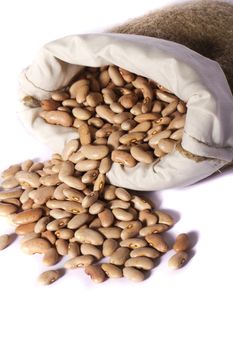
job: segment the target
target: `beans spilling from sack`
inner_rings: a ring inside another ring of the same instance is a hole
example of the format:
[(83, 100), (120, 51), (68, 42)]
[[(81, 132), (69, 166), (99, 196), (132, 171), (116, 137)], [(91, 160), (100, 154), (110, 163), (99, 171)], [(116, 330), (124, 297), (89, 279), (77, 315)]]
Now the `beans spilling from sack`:
[(181, 142), (185, 122), (186, 104), (175, 95), (152, 80), (139, 76), (116, 66), (106, 66), (99, 68), (84, 68), (77, 80), (63, 91), (53, 93), (51, 98), (40, 102), (29, 96), (24, 99), (24, 103), (30, 106), (41, 106), (42, 110), (38, 115), (48, 123), (69, 127), (77, 128), (80, 136), (81, 148), (86, 150), (88, 145), (93, 146), (86, 156), (91, 156), (94, 145), (101, 145), (106, 154), (110, 154), (111, 161), (130, 167), (134, 167), (139, 162), (150, 164), (154, 161), (175, 150), (177, 144)]
[[(12, 165), (2, 173), (3, 180), (0, 193), (0, 215), (9, 216), (16, 227), (15, 231), (20, 240), (20, 245), (23, 252), (27, 254), (42, 254), (42, 263), (46, 266), (52, 266), (58, 264), (64, 258), (64, 268), (51, 269), (42, 273), (39, 277), (39, 282), (43, 284), (51, 284), (63, 275), (65, 270), (83, 268), (85, 272), (95, 282), (99, 283), (104, 281), (108, 278), (116, 278), (125, 277), (133, 281), (142, 281), (155, 266), (159, 258), (170, 249), (169, 245), (164, 236), (164, 232), (170, 229), (174, 223), (173, 219), (166, 211), (155, 210), (149, 201), (122, 188), (116, 187), (105, 182), (105, 158), (96, 166), (96, 160), (79, 161), (75, 163), (68, 159), (76, 157), (75, 153), (79, 140), (72, 140), (65, 147), (62, 155), (54, 154), (51, 160), (43, 163), (28, 160), (19, 165)], [(170, 267), (176, 269), (181, 267), (189, 260), (187, 251), (191, 248), (189, 234), (179, 234), (173, 246), (176, 254), (171, 257), (168, 263)], [(12, 241), (13, 234), (9, 235), (0, 235), (0, 250), (6, 248)]]

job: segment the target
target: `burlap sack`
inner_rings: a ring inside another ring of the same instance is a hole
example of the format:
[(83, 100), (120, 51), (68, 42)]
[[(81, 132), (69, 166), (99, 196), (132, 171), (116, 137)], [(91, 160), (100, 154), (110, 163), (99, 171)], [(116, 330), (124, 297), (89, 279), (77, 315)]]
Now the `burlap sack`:
[[(147, 37), (123, 34), (107, 34), (91, 34), (70, 36), (57, 40), (46, 45), (40, 50), (32, 65), (22, 72), (20, 79), (20, 98), (29, 95), (38, 99), (49, 98), (53, 91), (64, 88), (78, 72), (83, 65), (95, 67), (111, 64), (119, 66), (135, 73), (155, 80), (186, 102), (188, 107), (183, 139), (181, 145), (174, 152), (163, 157), (161, 161), (150, 165), (138, 164), (133, 168), (125, 168), (118, 164), (114, 164), (107, 175), (111, 183), (120, 186), (137, 190), (158, 190), (171, 187), (188, 185), (196, 182), (212, 174), (233, 160), (233, 99), (230, 89), (223, 72), (218, 64), (179, 44), (173, 42)], [(39, 108), (27, 108), (22, 105), (20, 116), (21, 120), (29, 131), (56, 152), (61, 152), (64, 144), (67, 140), (78, 137), (77, 129), (68, 129), (48, 124), (38, 116)]]

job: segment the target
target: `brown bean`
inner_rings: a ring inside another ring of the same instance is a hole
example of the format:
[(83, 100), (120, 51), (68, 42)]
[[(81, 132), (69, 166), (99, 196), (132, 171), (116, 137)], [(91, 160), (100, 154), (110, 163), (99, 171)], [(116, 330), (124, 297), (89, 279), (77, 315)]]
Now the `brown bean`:
[(22, 243), (21, 247), (23, 252), (27, 254), (36, 254), (36, 253), (40, 254), (44, 254), (51, 246), (50, 242), (45, 239), (41, 238), (35, 238), (26, 241)]
[(59, 239), (56, 240), (55, 244), (57, 251), (59, 255), (64, 256), (68, 254), (68, 242), (64, 239), (59, 238)]
[(120, 242), (120, 246), (123, 247), (127, 247), (133, 249), (145, 247), (147, 244), (147, 243), (144, 239), (138, 238), (131, 238), (123, 240)]
[(85, 243), (81, 244), (80, 248), (82, 255), (90, 255), (94, 256), (96, 260), (100, 260), (103, 256), (101, 250), (94, 245), (88, 243)]
[(159, 257), (160, 255), (160, 253), (156, 250), (154, 248), (148, 247), (142, 247), (134, 249), (130, 252), (130, 257), (134, 258), (135, 257), (146, 257), (154, 259)]
[(92, 229), (86, 228), (79, 228), (79, 229), (75, 231), (75, 236), (78, 242), (83, 243), (88, 243), (94, 245), (102, 245), (104, 240), (103, 235), (98, 232)]
[(81, 172), (87, 172), (85, 171), (96, 170), (99, 166), (100, 162), (96, 160), (83, 160), (81, 161), (80, 161), (76, 164), (75, 169)]
[(76, 215), (68, 222), (67, 227), (70, 229), (77, 229), (86, 224), (90, 220), (91, 216), (87, 213), (81, 213)]
[(168, 251), (169, 249), (168, 245), (165, 241), (159, 234), (153, 233), (145, 236), (146, 241), (154, 248), (160, 252), (164, 253)]
[(5, 234), (4, 234), (0, 236), (0, 251), (6, 249), (4, 248), (8, 247), (12, 240), (11, 239), (11, 235)]
[(100, 266), (96, 265), (90, 265), (86, 267), (85, 268), (85, 272), (89, 277), (90, 275), (91, 280), (96, 283), (101, 283), (105, 281), (106, 277), (106, 276), (104, 272)]
[(31, 209), (23, 211), (17, 214), (14, 214), (14, 216), (12, 216), (12, 219), (13, 223), (18, 225), (23, 224), (31, 223), (35, 222), (39, 220), (43, 213), (42, 209), (38, 208), (34, 208), (36, 209)]
[(7, 216), (14, 213), (18, 210), (17, 206), (16, 206), (12, 204), (0, 203), (0, 216)]
[(50, 271), (46, 271), (39, 275), (38, 279), (38, 283), (39, 283), (43, 285), (49, 285), (53, 283), (59, 279), (62, 275), (61, 271), (59, 270), (48, 270)]
[(73, 123), (73, 119), (71, 115), (68, 113), (63, 111), (59, 111), (55, 110), (57, 111), (44, 111), (39, 114), (47, 123), (51, 124), (58, 125), (66, 127), (71, 127)]
[(101, 212), (98, 215), (99, 218), (101, 222), (101, 225), (104, 227), (109, 227), (113, 224), (114, 220), (114, 217), (112, 211), (107, 208), (105, 209)]
[(42, 261), (44, 265), (49, 266), (51, 266), (57, 264), (60, 258), (60, 257), (56, 249), (57, 248), (49, 248), (45, 253)]
[(15, 164), (13, 165), (12, 165), (6, 169), (2, 172), (1, 177), (4, 179), (14, 176), (17, 172), (21, 170), (21, 166), (19, 164)]
[(153, 160), (153, 155), (147, 151), (144, 150), (141, 146), (137, 145), (130, 147), (130, 152), (134, 159), (138, 161), (146, 164), (150, 164), (152, 163), (154, 159)]
[(145, 278), (144, 273), (141, 271), (133, 267), (124, 267), (123, 270), (123, 276), (128, 279), (134, 282), (140, 282), (144, 280)]
[(87, 255), (83, 256), (78, 256), (70, 259), (65, 262), (64, 267), (67, 269), (71, 269), (82, 268), (91, 265), (94, 261), (95, 258), (91, 255)]
[(139, 219), (143, 224), (147, 226), (151, 226), (155, 225), (158, 221), (158, 217), (152, 213), (147, 210), (143, 210), (139, 212)]
[(170, 258), (168, 262), (168, 266), (173, 269), (178, 269), (184, 266), (185, 264), (188, 260), (188, 254), (186, 252), (182, 251), (181, 251), (179, 252), (178, 252)]
[(124, 265), (124, 264), (129, 257), (130, 250), (128, 248), (124, 247), (119, 247), (121, 248), (116, 249), (110, 257), (110, 263), (111, 263), (115, 265)]
[(136, 257), (134, 258), (130, 258), (125, 262), (125, 266), (128, 267), (133, 267), (145, 270), (150, 270), (154, 268), (154, 261), (147, 257)]
[(77, 242), (70, 242), (68, 245), (68, 251), (67, 255), (71, 258), (72, 258), (76, 257), (80, 255), (80, 250), (79, 246)]
[(17, 226), (15, 230), (16, 234), (21, 235), (29, 234), (30, 233), (34, 232), (35, 227), (36, 223), (35, 222), (31, 223), (21, 224), (22, 225)]
[(188, 234), (182, 233), (183, 234), (179, 234), (176, 238), (176, 240), (173, 246), (173, 249), (177, 252), (185, 251), (189, 249), (191, 245), (190, 242), (190, 240)]
[(164, 224), (170, 226), (174, 225), (174, 221), (172, 217), (167, 213), (163, 211), (157, 210), (154, 212), (155, 214), (158, 218), (158, 220), (160, 224)]
[(102, 266), (101, 267), (105, 273), (109, 278), (121, 278), (123, 276), (122, 271), (121, 269), (113, 264), (109, 263), (104, 263), (100, 265)]
[(134, 167), (136, 165), (136, 161), (135, 160), (130, 153), (129, 153), (125, 151), (118, 150), (114, 150), (111, 155), (111, 157), (112, 161), (128, 167)]
[(169, 226), (165, 224), (164, 224), (160, 223), (162, 224), (157, 224), (145, 227), (144, 227), (139, 231), (139, 235), (141, 236), (145, 236), (149, 234), (156, 233), (161, 233), (167, 231), (169, 228)]

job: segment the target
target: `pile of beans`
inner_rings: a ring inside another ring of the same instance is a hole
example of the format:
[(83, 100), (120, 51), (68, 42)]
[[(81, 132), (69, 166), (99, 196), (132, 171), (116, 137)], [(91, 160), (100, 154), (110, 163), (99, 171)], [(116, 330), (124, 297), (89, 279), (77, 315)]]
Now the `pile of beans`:
[(133, 167), (139, 162), (149, 164), (175, 150), (176, 145), (181, 142), (185, 120), (186, 104), (169, 91), (151, 80), (134, 74), (116, 66), (105, 66), (98, 68), (85, 67), (76, 81), (63, 91), (53, 93), (50, 99), (39, 102), (28, 95), (24, 100), (25, 104), (31, 105), (38, 104), (43, 108), (39, 114), (47, 123), (76, 128), (78, 129), (83, 153), (89, 160), (94, 146), (100, 148), (112, 161), (128, 167)]
[[(44, 163), (29, 161), (11, 166), (3, 172), (0, 196), (0, 215), (10, 216), (12, 221), (16, 225), (15, 232), (21, 239), (20, 244), (23, 252), (27, 254), (43, 254), (43, 265), (54, 266), (65, 256), (64, 269), (60, 268), (43, 272), (39, 277), (39, 282), (43, 284), (51, 284), (63, 275), (65, 270), (83, 268), (93, 281), (99, 283), (109, 278), (125, 277), (133, 281), (142, 281), (154, 267), (159, 257), (171, 248), (163, 235), (174, 223), (172, 217), (166, 212), (154, 209), (149, 201), (131, 192), (107, 183), (106, 173), (111, 169), (112, 161), (128, 167), (134, 167), (138, 162), (150, 164), (173, 151), (182, 138), (186, 109), (185, 103), (170, 92), (153, 81), (114, 66), (107, 66), (99, 68), (84, 67), (76, 80), (66, 89), (53, 93), (50, 99), (39, 101), (30, 96), (24, 97), (24, 103), (31, 107), (40, 106), (43, 110), (38, 114), (48, 123), (77, 129), (79, 138), (68, 141), (61, 154), (54, 154), (50, 160)], [(179, 234), (173, 247), (177, 253), (169, 259), (168, 265), (175, 269), (183, 266), (188, 259), (187, 251), (190, 247), (189, 234)], [(13, 235), (0, 235), (0, 251), (12, 243)]]
[[(87, 160), (74, 163), (70, 160), (75, 154), (78, 140), (71, 140), (65, 147), (62, 155), (54, 154), (51, 160), (43, 163), (28, 160), (19, 165), (12, 165), (2, 173), (3, 180), (0, 195), (0, 215), (10, 216), (12, 221), (16, 225), (15, 232), (21, 238), (20, 243), (22, 251), (27, 254), (43, 254), (43, 265), (50, 266), (56, 265), (65, 256), (64, 270), (83, 268), (85, 272), (95, 282), (99, 283), (104, 281), (108, 278), (118, 278), (123, 276), (133, 281), (142, 281), (153, 268), (157, 259), (169, 250), (169, 246), (162, 234), (174, 224), (172, 217), (166, 212), (153, 209), (149, 201), (124, 189), (105, 183), (105, 157), (97, 167), (89, 168), (93, 161)], [(177, 253), (169, 261), (169, 266), (173, 268), (180, 268), (188, 259), (188, 255), (185, 251), (190, 248), (189, 235), (183, 234), (178, 236), (173, 248)], [(39, 277), (39, 282), (43, 284), (51, 284), (63, 275), (63, 269), (59, 269), (45, 271)], [(0, 250), (6, 248), (12, 241), (12, 235), (0, 235)]]

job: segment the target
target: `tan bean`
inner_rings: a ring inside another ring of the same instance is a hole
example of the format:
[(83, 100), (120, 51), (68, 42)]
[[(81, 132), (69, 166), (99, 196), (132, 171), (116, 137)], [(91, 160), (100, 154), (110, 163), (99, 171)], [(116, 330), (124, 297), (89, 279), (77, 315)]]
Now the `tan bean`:
[(101, 266), (102, 269), (109, 278), (121, 278), (123, 276), (122, 271), (121, 269), (113, 264), (109, 263), (105, 263), (101, 264)]
[(184, 130), (184, 128), (179, 128), (181, 129), (178, 129), (175, 131), (170, 135), (170, 139), (177, 141), (181, 140), (183, 136)]
[(71, 269), (82, 268), (91, 265), (94, 261), (95, 258), (91, 255), (87, 255), (83, 256), (78, 256), (70, 259), (65, 262), (64, 267), (67, 269)]
[(158, 219), (157, 215), (155, 215), (147, 210), (143, 210), (139, 212), (139, 219), (144, 225), (148, 226), (152, 226), (156, 224), (157, 224), (158, 220)]
[(69, 98), (69, 94), (67, 92), (63, 91), (56, 91), (58, 92), (54, 92), (51, 97), (53, 97), (51, 98), (55, 101), (63, 102), (62, 101)]
[(174, 140), (168, 139), (160, 139), (158, 143), (158, 147), (165, 153), (170, 153), (175, 151), (176, 146), (176, 142)]
[(12, 204), (0, 203), (0, 216), (7, 216), (14, 213), (18, 210), (17, 206), (16, 206)]
[(171, 131), (169, 130), (164, 130), (162, 131), (157, 133), (149, 140), (149, 144), (153, 149), (154, 147), (154, 146), (158, 144), (161, 139), (166, 139), (170, 137), (171, 133)]
[(99, 166), (100, 162), (96, 160), (83, 160), (81, 161), (80, 161), (76, 164), (75, 169), (79, 171), (84, 172), (92, 170), (96, 170)]
[(54, 186), (60, 183), (61, 181), (58, 176), (58, 174), (50, 174), (52, 175), (47, 175), (40, 178), (40, 183), (45, 186)]
[(87, 213), (76, 214), (68, 223), (67, 226), (70, 229), (77, 229), (86, 224), (90, 220), (91, 216)]
[(94, 191), (93, 191), (85, 197), (84, 198), (82, 202), (82, 207), (84, 208), (88, 208), (97, 201), (99, 194), (98, 192)]
[(116, 187), (115, 193), (116, 197), (124, 201), (130, 201), (131, 199), (131, 195), (126, 189), (118, 187), (117, 189)]
[(131, 238), (123, 240), (120, 242), (120, 246), (123, 247), (127, 247), (133, 249), (145, 247), (147, 244), (147, 243), (144, 239), (138, 238)]
[(161, 91), (161, 89), (157, 89), (156, 92), (156, 97), (162, 101), (165, 102), (170, 103), (174, 101), (177, 101), (177, 97), (171, 94), (164, 91)]
[(176, 240), (173, 246), (173, 249), (177, 252), (185, 251), (189, 249), (191, 245), (190, 242), (190, 240), (188, 234), (182, 233), (183, 234), (179, 234), (176, 238)]
[(72, 188), (79, 190), (84, 190), (86, 186), (84, 183), (82, 183), (81, 179), (78, 178), (73, 176), (65, 176), (63, 179), (64, 183)]
[(155, 214), (158, 218), (158, 220), (160, 224), (164, 224), (170, 226), (174, 225), (174, 221), (172, 217), (170, 217), (172, 216), (163, 211), (157, 210), (154, 212)]
[(155, 121), (159, 119), (160, 117), (161, 116), (157, 113), (152, 112), (148, 113), (145, 113), (137, 115), (134, 119), (136, 122), (141, 123), (147, 121)]
[(134, 249), (130, 252), (130, 257), (134, 258), (137, 257), (146, 257), (154, 259), (159, 257), (160, 255), (160, 253), (156, 250), (154, 248), (146, 247), (142, 247)]
[(72, 114), (75, 115), (73, 116), (81, 120), (87, 120), (91, 117), (92, 113), (87, 109), (81, 108), (82, 107), (77, 107), (72, 110)]
[(77, 242), (69, 242), (68, 247), (68, 252), (67, 254), (70, 258), (74, 258), (80, 255), (80, 250), (79, 246)]
[(100, 260), (103, 256), (101, 250), (95, 246), (91, 244), (87, 243), (82, 243), (84, 244), (81, 244), (80, 248), (82, 255), (91, 255), (95, 257), (97, 259), (95, 260)]
[(64, 195), (63, 190), (68, 189), (69, 189), (68, 185), (67, 185), (63, 183), (59, 185), (55, 188), (53, 195), (53, 198), (59, 200), (65, 200), (66, 196)]
[(132, 129), (131, 128), (130, 133), (135, 132), (147, 132), (151, 127), (151, 123), (150, 121), (146, 121), (144, 122), (143, 122), (137, 125)]
[(118, 68), (116, 66), (112, 66), (110, 65), (108, 69), (108, 72), (109, 76), (113, 83), (117, 86), (123, 86), (125, 84), (124, 81), (124, 80), (121, 75)]
[(128, 267), (133, 267), (145, 270), (150, 270), (154, 268), (154, 261), (147, 257), (136, 257), (134, 258), (130, 258), (125, 262), (125, 266)]
[(134, 204), (134, 207), (138, 210), (140, 211), (143, 210), (151, 209), (152, 208), (150, 203), (148, 202), (144, 199), (138, 196), (134, 196), (131, 200)]
[(78, 242), (83, 243), (89, 243), (93, 245), (102, 245), (104, 240), (103, 235), (98, 232), (92, 229), (86, 228), (79, 228), (79, 229), (75, 231), (75, 236)]
[(51, 217), (53, 217), (55, 219), (70, 218), (72, 215), (72, 213), (66, 211), (61, 209), (54, 209), (50, 210), (50, 213), (49, 213)]
[(37, 224), (33, 223), (29, 223), (25, 224), (22, 224), (16, 227), (15, 232), (15, 233), (19, 235), (23, 235), (28, 234), (34, 232), (35, 226)]
[(110, 109), (115, 113), (122, 113), (124, 111), (124, 107), (118, 102), (114, 102), (110, 104)]
[(46, 229), (50, 231), (57, 231), (59, 229), (64, 228), (67, 224), (69, 222), (70, 218), (63, 218), (59, 219), (56, 219), (51, 221), (47, 224)]
[(91, 280), (96, 283), (101, 283), (105, 281), (106, 277), (106, 276), (104, 272), (100, 266), (96, 265), (90, 265), (86, 267), (85, 268), (85, 272), (89, 277), (90, 275)]
[(87, 84), (85, 85), (79, 86), (79, 88), (77, 90), (76, 97), (76, 101), (79, 103), (83, 103), (86, 99), (87, 95), (88, 96), (90, 89), (89, 85)]
[(77, 139), (73, 139), (69, 141), (65, 144), (65, 145), (62, 152), (62, 157), (64, 161), (68, 161), (68, 160), (72, 153), (76, 152), (78, 149), (79, 145), (79, 141)]
[[(121, 129), (125, 131), (129, 131), (133, 129), (137, 124), (135, 120), (133, 119), (129, 119), (131, 120), (127, 120), (123, 122), (122, 121), (121, 128)], [(132, 110), (133, 109), (129, 110), (132, 111)]]
[(38, 188), (38, 189), (30, 191), (28, 195), (28, 197), (32, 199), (36, 204), (41, 205), (45, 204), (53, 195), (55, 190), (55, 187), (53, 186), (42, 186)]
[(8, 198), (10, 199), (5, 199), (4, 202), (6, 204), (12, 204), (18, 207), (22, 206), (21, 205), (21, 201), (20, 203), (19, 199), (13, 198)]
[(39, 113), (39, 116), (43, 118), (48, 124), (60, 125), (61, 126), (67, 127), (71, 127), (73, 123), (73, 117), (68, 113), (64, 111), (60, 111), (56, 110), (57, 111), (44, 111)]
[(130, 207), (130, 203), (125, 201), (119, 200), (121, 199), (117, 199), (110, 201), (108, 204), (111, 210), (112, 209), (119, 208), (124, 209), (128, 209)]
[(102, 94), (101, 94), (98, 92), (93, 92), (89, 93), (89, 94), (86, 99), (88, 105), (92, 107), (95, 107), (103, 102), (103, 98)]
[(121, 233), (121, 239), (123, 240), (127, 239), (132, 238), (138, 235), (140, 230), (142, 226), (143, 225), (139, 222), (141, 221), (129, 221), (127, 222), (122, 222), (127, 224), (126, 225), (125, 224)]
[(41, 238), (35, 238), (26, 241), (22, 243), (21, 248), (24, 253), (32, 255), (33, 254), (44, 254), (51, 246), (50, 242), (45, 239)]
[(12, 240), (11, 237), (11, 235), (5, 234), (4, 234), (0, 236), (0, 251), (3, 250), (8, 247)]
[(103, 256), (107, 257), (112, 255), (114, 252), (119, 246), (118, 242), (114, 239), (112, 238), (108, 238), (104, 241), (103, 246)]
[(100, 71), (99, 80), (100, 83), (102, 88), (107, 86), (110, 81), (110, 77), (107, 69), (103, 70), (101, 73)]
[(184, 128), (185, 122), (185, 117), (183, 115), (179, 115), (175, 117), (171, 122), (168, 127), (168, 129), (177, 129)]
[(57, 251), (59, 255), (64, 256), (68, 254), (68, 242), (64, 239), (59, 238), (59, 239), (56, 240), (55, 244)]
[(154, 155), (159, 158), (161, 158), (167, 154), (163, 152), (158, 146), (159, 145), (155, 145), (153, 146), (154, 150)]
[(103, 190), (103, 195), (104, 199), (108, 201), (112, 200), (116, 198), (115, 191), (116, 191), (116, 187), (112, 185), (106, 185), (104, 189)]
[(77, 163), (81, 160), (84, 160), (85, 158), (81, 152), (82, 151), (78, 151), (74, 153), (69, 157), (69, 159), (70, 161), (76, 164)]
[(89, 84), (89, 80), (87, 79), (80, 79), (78, 80), (71, 85), (69, 91), (71, 99), (72, 98), (76, 98), (77, 93), (80, 87), (85, 86), (83, 85), (87, 85)]
[(123, 270), (123, 276), (128, 279), (134, 282), (140, 282), (144, 280), (145, 278), (144, 273), (141, 271), (133, 267), (124, 267)]
[(162, 111), (161, 113), (163, 117), (165, 117), (176, 111), (177, 105), (178, 105), (178, 101), (176, 100), (177, 101), (173, 101), (168, 104)]
[(74, 237), (74, 231), (70, 229), (64, 228), (60, 228), (62, 229), (59, 229), (55, 231), (55, 235), (59, 238), (63, 239), (68, 240)]
[(62, 275), (61, 271), (59, 270), (48, 270), (50, 271), (46, 271), (39, 275), (38, 279), (38, 283), (39, 283), (43, 285), (49, 285), (53, 283), (59, 279)]
[(108, 145), (112, 146), (113, 149), (117, 148), (120, 144), (120, 141), (119, 140), (122, 135), (124, 135), (124, 132), (122, 130), (118, 130), (113, 132), (109, 135), (108, 140), (108, 142), (107, 140)]
[(21, 185), (28, 187), (38, 188), (40, 185), (40, 178), (38, 174), (36, 173), (30, 173), (26, 171), (20, 171), (16, 173), (15, 177)]
[(13, 176), (11, 177), (9, 177), (6, 179), (1, 183), (1, 187), (5, 189), (11, 189), (18, 186), (19, 184), (18, 180)]
[(55, 110), (60, 106), (60, 102), (58, 101), (57, 101), (50, 99), (43, 99), (45, 100), (41, 100), (41, 108), (45, 111), (51, 111)]
[(60, 110), (68, 111), (69, 109), (67, 108), (74, 108), (78, 106), (78, 104), (76, 100), (74, 99), (67, 99), (62, 101), (62, 106), (65, 106), (62, 108), (66, 108), (64, 109), (60, 109), (63, 107), (57, 108)]
[(105, 174), (110, 170), (112, 163), (111, 158), (109, 157), (104, 157), (106, 158), (102, 158), (102, 159), (99, 166), (99, 171), (101, 174)]
[(19, 164), (15, 164), (13, 165), (12, 165), (6, 169), (2, 172), (1, 177), (4, 179), (14, 176), (17, 172), (21, 170), (21, 166)]
[(32, 165), (33, 165), (33, 161), (29, 159), (29, 160), (24, 161), (21, 165), (22, 172), (23, 171), (28, 172)]
[(100, 212), (104, 210), (104, 206), (103, 202), (99, 201), (96, 201), (96, 202), (92, 204), (89, 208), (89, 213), (93, 215), (99, 214)]
[(88, 171), (83, 175), (81, 179), (83, 183), (87, 184), (91, 184), (95, 181), (98, 176), (99, 173), (98, 170), (90, 170)]
[(121, 136), (119, 140), (121, 144), (127, 145), (133, 143), (135, 143), (142, 140), (145, 136), (145, 133), (141, 132), (132, 132), (127, 134), (126, 134), (122, 136)]
[(114, 217), (112, 211), (107, 208), (105, 209), (101, 212), (98, 215), (99, 218), (101, 222), (101, 225), (104, 227), (109, 227), (113, 224), (114, 220)]
[(98, 116), (110, 123), (113, 124), (113, 118), (115, 115), (115, 114), (108, 106), (104, 105), (100, 105), (96, 107), (96, 112)]
[(169, 226), (165, 224), (159, 223), (157, 223), (157, 224), (145, 227), (144, 227), (139, 231), (139, 235), (141, 236), (145, 236), (149, 234), (156, 233), (161, 233), (167, 231), (169, 228)]
[(109, 148), (105, 145), (84, 145), (86, 146), (82, 146), (81, 151), (86, 158), (92, 160), (100, 160), (108, 155), (109, 152)]
[(60, 258), (60, 257), (56, 249), (57, 248), (49, 248), (45, 253), (42, 261), (44, 265), (49, 266), (51, 266), (57, 264)]
[(178, 252), (170, 258), (168, 262), (168, 266), (173, 269), (178, 269), (184, 266), (185, 264), (188, 260), (188, 254), (186, 252), (182, 251), (181, 251), (179, 252)]
[(136, 164), (136, 162), (134, 158), (132, 157), (130, 153), (124, 151), (118, 150), (114, 150), (111, 155), (111, 157), (112, 161), (128, 167), (134, 167)]
[(45, 217), (41, 217), (36, 223), (34, 227), (35, 234), (36, 233), (41, 233), (46, 230), (46, 227), (47, 225), (50, 221), (51, 220), (50, 217), (46, 216)]
[(168, 245), (165, 241), (159, 234), (153, 233), (145, 236), (146, 241), (154, 248), (160, 252), (164, 253), (168, 251), (169, 249)]
[(98, 217), (94, 219), (93, 219), (89, 225), (89, 228), (96, 229), (100, 228), (101, 226), (101, 222), (99, 218)]
[(99, 174), (96, 180), (95, 179), (93, 190), (96, 191), (101, 191), (103, 190), (105, 185), (106, 177), (104, 174)]
[(57, 239), (56, 235), (51, 231), (45, 230), (47, 231), (42, 232), (41, 234), (41, 238), (45, 238), (47, 240), (53, 245), (54, 245)]
[(42, 209), (38, 208), (34, 208), (36, 209), (31, 209), (23, 211), (17, 214), (14, 214), (14, 216), (12, 216), (12, 221), (13, 223), (18, 225), (23, 224), (31, 223), (35, 222), (39, 220), (43, 213)]
[(150, 164), (152, 163), (154, 159), (152, 153), (149, 152), (144, 150), (141, 146), (137, 145), (130, 147), (130, 152), (134, 159), (138, 161), (146, 164)]
[(87, 145), (91, 143), (91, 132), (90, 128), (87, 123), (83, 122), (82, 123), (79, 127), (78, 129), (79, 133), (80, 141), (81, 145)]
[(114, 264), (115, 265), (124, 265), (126, 261), (129, 257), (130, 250), (128, 248), (124, 247), (119, 247), (121, 248), (116, 249), (110, 257), (110, 263)]
[(0, 201), (2, 201), (6, 199), (15, 198), (20, 198), (23, 192), (23, 190), (21, 189), (12, 189), (8, 190), (0, 191)]

